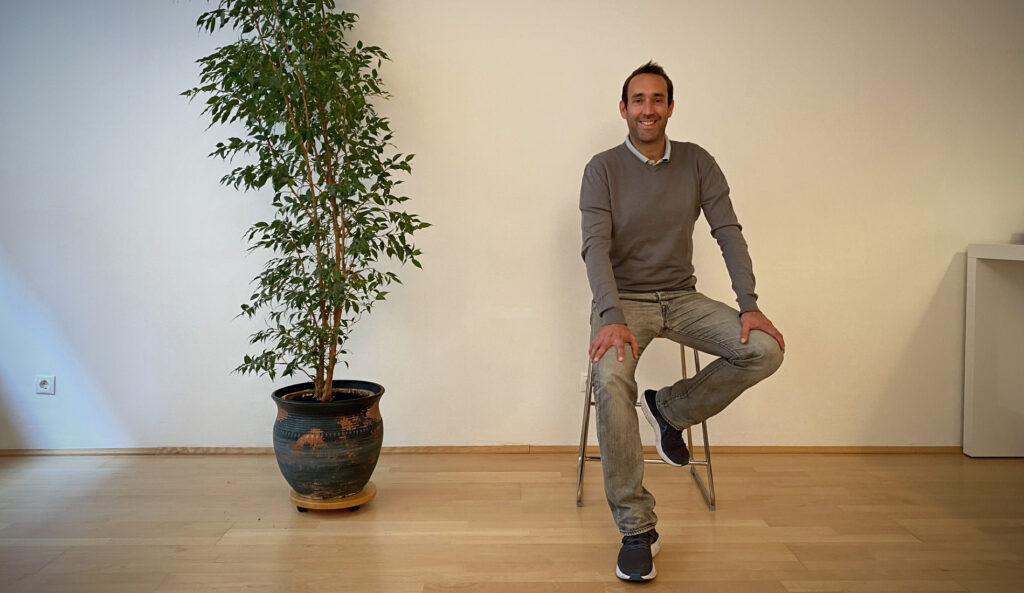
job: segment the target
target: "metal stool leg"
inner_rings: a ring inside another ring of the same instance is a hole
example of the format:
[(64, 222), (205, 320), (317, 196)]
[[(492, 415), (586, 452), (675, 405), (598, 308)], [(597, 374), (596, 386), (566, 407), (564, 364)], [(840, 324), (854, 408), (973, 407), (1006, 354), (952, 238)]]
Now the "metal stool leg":
[[(586, 449), (589, 434), (590, 412), (591, 406), (595, 405), (593, 398), (593, 382), (594, 364), (589, 362), (586, 385), (581, 433), (577, 469), (577, 485), (576, 506), (582, 507), (583, 478), (586, 461), (601, 461), (601, 456), (587, 456)], [(716, 506), (709, 442), (706, 422), (701, 422), (704, 459), (691, 458), (689, 465), (690, 473), (701, 492), (710, 510), (715, 510)], [(687, 377), (687, 367), (685, 357), (685, 347), (680, 346), (682, 376)], [(694, 451), (692, 431), (692, 427), (688, 427), (685, 431), (687, 436), (688, 446), (692, 456)], [(700, 371), (699, 352), (693, 349), (695, 373)], [(706, 483), (696, 471), (696, 466), (704, 466), (707, 474), (707, 479)], [(654, 459), (644, 459), (644, 463), (665, 463), (659, 458)]]
[[(709, 510), (715, 510), (716, 505), (709, 442), (707, 434), (707, 427), (706, 422), (701, 422), (703, 442), (704, 459), (690, 459), (689, 466), (690, 473), (701, 492), (705, 500)], [(686, 429), (687, 434), (688, 446), (691, 452), (694, 452), (692, 432), (692, 426)], [(704, 481), (697, 471), (697, 466), (704, 466), (707, 474), (707, 482)]]
[(583, 478), (585, 462), (589, 460), (586, 453), (586, 448), (588, 439), (590, 418), (590, 409), (593, 402), (592, 395), (593, 387), (592, 383), (593, 375), (593, 363), (589, 363), (588, 367), (583, 412), (583, 421), (582, 425), (578, 458), (577, 479), (577, 485), (576, 506), (582, 507), (582, 498)]
[[(692, 426), (686, 429), (688, 447), (691, 454), (691, 459), (688, 465), (690, 473), (704, 497), (709, 510), (715, 510), (716, 504), (710, 450), (706, 421), (701, 422), (704, 458), (700, 459), (693, 458), (695, 451), (693, 443)], [(685, 347), (680, 346), (680, 350), (682, 373), (684, 377), (688, 377), (685, 355)], [(694, 361), (694, 374), (698, 373), (701, 369), (698, 350), (692, 349)], [(697, 471), (697, 466), (705, 466), (707, 477), (706, 484)]]

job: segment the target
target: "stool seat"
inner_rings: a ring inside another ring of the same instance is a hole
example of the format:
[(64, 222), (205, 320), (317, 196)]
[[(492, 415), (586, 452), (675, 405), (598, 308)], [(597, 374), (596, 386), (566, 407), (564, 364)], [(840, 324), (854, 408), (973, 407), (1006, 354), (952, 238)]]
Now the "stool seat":
[[(708, 432), (706, 421), (701, 421), (701, 434), (703, 442), (703, 458), (694, 458), (692, 426), (684, 430), (686, 436), (691, 458), (687, 466), (693, 479), (703, 495), (709, 510), (715, 510), (716, 504)], [(582, 498), (583, 492), (583, 478), (586, 461), (601, 461), (601, 456), (587, 455), (586, 450), (589, 434), (591, 407), (595, 406), (593, 393), (594, 363), (590, 362), (588, 367), (577, 469), (577, 490), (576, 503), (578, 507), (583, 506)], [(680, 344), (680, 357), (683, 377), (687, 378), (686, 347)], [(693, 348), (694, 374), (700, 371), (699, 352)], [(646, 463), (666, 463), (659, 457), (642, 459)], [(704, 467), (706, 472), (706, 482), (697, 472), (697, 467)]]

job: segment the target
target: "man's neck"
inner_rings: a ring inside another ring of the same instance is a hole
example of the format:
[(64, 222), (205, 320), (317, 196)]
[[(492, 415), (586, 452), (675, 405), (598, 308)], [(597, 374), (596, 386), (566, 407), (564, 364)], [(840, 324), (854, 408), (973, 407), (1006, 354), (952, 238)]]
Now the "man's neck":
[(631, 144), (642, 154), (649, 159), (657, 162), (663, 158), (665, 153), (665, 145), (666, 139), (664, 135), (658, 140), (648, 143), (643, 143), (639, 142), (630, 135), (629, 138)]

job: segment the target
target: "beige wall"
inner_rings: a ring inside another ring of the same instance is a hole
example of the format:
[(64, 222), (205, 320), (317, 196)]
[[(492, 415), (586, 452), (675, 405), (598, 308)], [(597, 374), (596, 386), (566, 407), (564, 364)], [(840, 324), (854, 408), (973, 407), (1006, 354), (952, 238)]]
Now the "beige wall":
[[(653, 57), (666, 67), (677, 87), (670, 137), (698, 142), (716, 156), (728, 177), (754, 260), (763, 309), (787, 335), (787, 361), (777, 375), (741, 398), (712, 424), (719, 445), (958, 445), (961, 437), (964, 248), (968, 242), (1003, 241), (1024, 229), (1024, 35), (1024, 6), (1016, 2), (506, 2), (365, 0), (340, 4), (361, 14), (357, 35), (391, 53), (383, 72), (394, 98), (382, 109), (392, 117), (400, 150), (418, 154), (406, 188), (413, 208), (435, 225), (420, 236), (425, 270), (403, 270), (404, 283), (357, 331), (348, 375), (385, 383), (386, 445), (570, 444), (578, 437), (589, 293), (579, 253), (577, 197), (582, 167), (592, 154), (622, 141), (626, 129), (616, 110), (619, 86), (630, 69)], [(216, 186), (224, 167), (204, 156), (223, 132), (204, 130), (198, 107), (175, 95), (195, 81), (194, 61), (217, 44), (192, 28), (201, 3), (34, 3), (25, 1), (0, 4), (0, 200), (0, 447), (134, 447), (168, 445), (267, 445), (273, 412), (267, 380), (228, 374), (242, 356), (250, 326), (232, 318), (261, 262), (243, 255), (242, 231), (268, 211), (259, 199)], [(702, 291), (732, 303), (733, 296), (716, 246), (699, 223), (696, 262)], [(674, 348), (662, 343), (641, 366), (644, 387), (676, 375)], [(33, 375), (57, 373), (57, 397), (32, 395)]]

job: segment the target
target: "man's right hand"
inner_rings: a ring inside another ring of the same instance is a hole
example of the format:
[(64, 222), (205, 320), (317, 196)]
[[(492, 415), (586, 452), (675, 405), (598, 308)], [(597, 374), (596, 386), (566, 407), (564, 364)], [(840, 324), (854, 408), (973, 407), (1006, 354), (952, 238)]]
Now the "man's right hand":
[(609, 348), (614, 346), (617, 350), (619, 363), (624, 361), (626, 343), (631, 345), (633, 358), (638, 360), (638, 343), (635, 336), (625, 324), (609, 324), (601, 327), (592, 341), (589, 350), (589, 354), (592, 361), (597, 362)]

